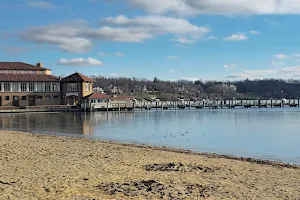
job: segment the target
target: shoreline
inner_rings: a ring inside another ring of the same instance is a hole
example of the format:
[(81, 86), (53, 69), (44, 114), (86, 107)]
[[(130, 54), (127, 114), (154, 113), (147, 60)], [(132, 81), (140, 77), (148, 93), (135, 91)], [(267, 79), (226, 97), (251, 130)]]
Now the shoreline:
[(132, 143), (125, 143), (73, 137), (0, 130), (0, 140), (0, 161), (4, 164), (0, 168), (0, 198), (20, 199), (20, 197), (34, 199), (183, 199), (216, 199), (220, 198), (229, 199), (245, 198), (258, 199), (271, 198), (275, 199), (300, 198), (300, 166), (273, 161), (209, 153), (200, 153), (187, 150)]
[[(86, 138), (82, 137), (68, 136), (63, 134), (59, 135), (49, 134), (41, 134), (32, 132), (18, 131), (7, 131), (10, 132), (18, 132), (26, 134), (31, 134), (35, 136), (57, 137), (61, 137), (69, 139), (76, 139), (81, 140), (96, 141), (102, 143), (110, 144), (119, 145), (130, 147), (143, 148), (154, 150), (164, 151), (176, 153), (180, 153), (189, 155), (193, 155), (204, 156), (208, 158), (220, 158), (239, 161), (252, 163), (264, 165), (268, 165), (278, 167), (283, 167), (296, 169), (300, 169), (300, 164), (292, 164), (284, 162), (278, 161), (274, 161), (266, 159), (263, 159), (251, 157), (238, 156), (227, 154), (212, 153), (206, 152), (200, 152), (189, 150), (164, 146), (158, 146), (132, 142), (122, 142), (109, 140), (105, 140)], [(1, 135), (1, 131), (0, 129), (0, 133)]]

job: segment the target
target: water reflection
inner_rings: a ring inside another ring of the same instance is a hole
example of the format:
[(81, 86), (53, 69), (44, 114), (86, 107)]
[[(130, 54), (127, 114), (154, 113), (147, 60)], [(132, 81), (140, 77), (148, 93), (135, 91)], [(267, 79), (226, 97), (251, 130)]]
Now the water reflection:
[(61, 134), (100, 139), (142, 143), (154, 145), (163, 145), (172, 147), (190, 149), (196, 151), (203, 151), (244, 156), (249, 156), (296, 163), (300, 164), (300, 152), (299, 148), (300, 142), (300, 135), (298, 128), (300, 121), (300, 113), (298, 108), (288, 109), (270, 109), (265, 109), (201, 110), (179, 111), (149, 111), (127, 112), (112, 112), (108, 113), (104, 112), (88, 113), (45, 113), (23, 114), (4, 114), (0, 115), (0, 125), (2, 129), (27, 131), (41, 133)]

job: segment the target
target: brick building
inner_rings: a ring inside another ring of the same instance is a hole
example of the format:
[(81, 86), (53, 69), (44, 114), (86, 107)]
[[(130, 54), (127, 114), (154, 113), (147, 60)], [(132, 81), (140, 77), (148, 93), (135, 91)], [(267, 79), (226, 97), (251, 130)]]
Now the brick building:
[(82, 98), (91, 94), (93, 85), (93, 80), (77, 72), (67, 77), (62, 79), (58, 77), (51, 75), (51, 70), (43, 67), (42, 63), (37, 63), (37, 65), (32, 65), (20, 62), (0, 62), (0, 106), (13, 106), (23, 108), (27, 106), (56, 105), (64, 105), (68, 104), (72, 105), (82, 100)]

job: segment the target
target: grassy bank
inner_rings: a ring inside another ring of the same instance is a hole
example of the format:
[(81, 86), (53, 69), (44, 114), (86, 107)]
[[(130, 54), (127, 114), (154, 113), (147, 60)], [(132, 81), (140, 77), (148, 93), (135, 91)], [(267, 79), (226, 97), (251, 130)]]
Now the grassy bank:
[(300, 167), (279, 163), (210, 154), (202, 154), (165, 148), (150, 147), (139, 145), (133, 145), (74, 138), (49, 136), (15, 132), (0, 131), (0, 199), (129, 199), (267, 199), (300, 199)]

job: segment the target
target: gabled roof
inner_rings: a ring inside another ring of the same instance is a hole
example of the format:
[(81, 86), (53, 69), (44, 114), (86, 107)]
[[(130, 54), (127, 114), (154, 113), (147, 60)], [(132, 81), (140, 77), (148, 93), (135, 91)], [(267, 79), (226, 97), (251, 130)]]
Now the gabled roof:
[(59, 78), (55, 76), (43, 74), (1, 74), (0, 72), (0, 82), (59, 82)]
[(66, 77), (61, 80), (63, 82), (95, 82), (94, 80), (77, 72), (75, 73), (70, 75)]
[(33, 65), (21, 62), (0, 62), (0, 70), (27, 70), (40, 71), (44, 71), (49, 70), (49, 69), (38, 66)]
[(108, 95), (96, 92), (90, 95), (86, 96), (86, 98), (91, 99), (110, 99), (110, 96)]

